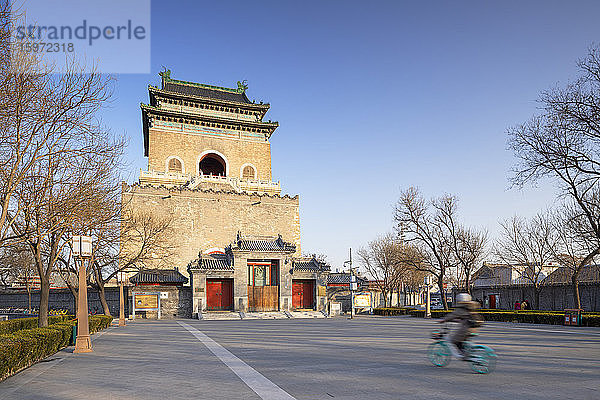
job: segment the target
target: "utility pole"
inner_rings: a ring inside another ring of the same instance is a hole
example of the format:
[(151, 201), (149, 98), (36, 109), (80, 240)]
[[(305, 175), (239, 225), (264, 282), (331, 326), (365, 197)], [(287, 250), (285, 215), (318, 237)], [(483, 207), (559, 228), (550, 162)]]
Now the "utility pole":
[(355, 283), (355, 279), (356, 279), (353, 273), (352, 264), (352, 252), (350, 247), (349, 252), (350, 259), (349, 257), (350, 275), (350, 300), (351, 306), (350, 315), (350, 319), (353, 319), (353, 310), (354, 306), (353, 297), (353, 291)]

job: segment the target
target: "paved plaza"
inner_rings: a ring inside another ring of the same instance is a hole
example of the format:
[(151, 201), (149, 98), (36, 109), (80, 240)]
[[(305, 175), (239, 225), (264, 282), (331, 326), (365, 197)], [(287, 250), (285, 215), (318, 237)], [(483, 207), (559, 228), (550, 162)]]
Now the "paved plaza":
[(341, 317), (327, 320), (157, 321), (134, 321), (124, 328), (114, 327), (94, 336), (94, 354), (74, 354), (69, 348), (0, 383), (0, 399), (336, 399), (600, 399), (600, 329), (503, 323), (489, 323), (483, 328), (478, 341), (492, 346), (500, 356), (496, 371), (488, 375), (473, 374), (466, 363), (455, 360), (445, 368), (434, 367), (427, 360), (426, 351), (431, 330), (437, 326), (434, 321), (411, 318), (360, 317), (353, 320)]

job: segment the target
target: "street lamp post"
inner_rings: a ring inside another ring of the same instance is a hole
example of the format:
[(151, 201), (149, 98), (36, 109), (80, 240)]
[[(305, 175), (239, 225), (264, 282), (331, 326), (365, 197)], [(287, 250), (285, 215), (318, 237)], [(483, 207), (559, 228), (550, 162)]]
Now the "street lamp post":
[(354, 299), (353, 300), (354, 293), (353, 293), (355, 289), (357, 289), (356, 277), (354, 276), (352, 266), (352, 256), (351, 247), (349, 250), (349, 261), (344, 262), (344, 265), (348, 264), (349, 265), (350, 275), (349, 290), (350, 288), (350, 319), (353, 319)]
[(124, 297), (123, 276), (123, 271), (118, 272), (120, 276), (119, 283), (120, 307), (119, 314), (119, 326), (126, 326), (124, 307), (125, 302)]
[(91, 258), (92, 254), (92, 239), (88, 236), (73, 236), (73, 255), (76, 260), (78, 256), (80, 261), (79, 270), (79, 288), (78, 297), (77, 320), (77, 334), (74, 353), (83, 353), (92, 352), (92, 345), (89, 333), (88, 311), (87, 290), (87, 278), (84, 258)]
[(426, 276), (424, 282), (426, 286), (426, 306), (425, 317), (427, 318), (431, 318), (431, 307), (430, 292), (431, 278), (430, 276)]

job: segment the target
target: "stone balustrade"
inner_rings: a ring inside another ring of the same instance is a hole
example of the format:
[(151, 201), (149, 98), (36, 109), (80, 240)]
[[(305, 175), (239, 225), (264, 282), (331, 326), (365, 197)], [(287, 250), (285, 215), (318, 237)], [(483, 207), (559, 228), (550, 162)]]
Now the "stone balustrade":
[(276, 194), (281, 194), (281, 188), (280, 182), (269, 181), (265, 180), (245, 179), (234, 177), (207, 175), (194, 175), (155, 171), (146, 171), (140, 170), (140, 183), (154, 185), (177, 186), (187, 184), (190, 189), (195, 189), (202, 183), (226, 184), (238, 192), (250, 192)]

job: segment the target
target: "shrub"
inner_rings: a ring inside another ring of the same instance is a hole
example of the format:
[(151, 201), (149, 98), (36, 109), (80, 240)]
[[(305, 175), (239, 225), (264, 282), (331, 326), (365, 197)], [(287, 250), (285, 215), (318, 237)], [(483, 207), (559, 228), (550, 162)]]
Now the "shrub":
[[(30, 317), (28, 318), (22, 318), (5, 321), (0, 321), (0, 334), (9, 334), (18, 331), (26, 329), (32, 329), (38, 327), (38, 317)], [(48, 321), (49, 325), (51, 325), (68, 320), (73, 317), (66, 315), (60, 315), (56, 316), (49, 316)]]
[(373, 310), (373, 314), (378, 315), (387, 316), (408, 315), (410, 311), (414, 310), (413, 308), (403, 307), (388, 307), (386, 308), (374, 308)]
[[(43, 328), (22, 329), (6, 334), (0, 334), (0, 380), (5, 378), (23, 369), (69, 345), (72, 335), (72, 330), (75, 320), (66, 316), (57, 316), (56, 323)], [(89, 317), (90, 334), (106, 328), (111, 324), (113, 318), (109, 316), (97, 315)], [(37, 325), (37, 318), (27, 318), (33, 320)], [(32, 322), (25, 322), (21, 326), (26, 326)], [(11, 330), (19, 324), (11, 324)], [(5, 321), (11, 322), (20, 320)]]
[[(510, 322), (530, 323), (535, 324), (543, 324), (562, 325), (564, 322), (564, 311), (558, 311), (528, 310), (515, 311), (499, 310), (481, 309), (477, 311), (484, 319), (489, 321)], [(582, 313), (581, 326), (600, 326), (600, 314), (596, 313)], [(431, 314), (432, 318), (442, 318), (453, 310), (431, 310)], [(425, 318), (425, 310), (409, 310), (407, 313), (414, 317)], [(387, 314), (378, 314), (381, 315), (389, 315)]]
[(60, 349), (67, 346), (69, 342), (69, 335), (65, 334), (65, 330), (61, 328), (55, 328), (54, 325), (51, 327), (29, 329), (18, 331), (14, 333), (0, 336), (0, 380), (56, 352)]
[(89, 317), (89, 327), (90, 335), (100, 330), (108, 328), (112, 322), (113, 318), (112, 316), (100, 315), (93, 315)]

